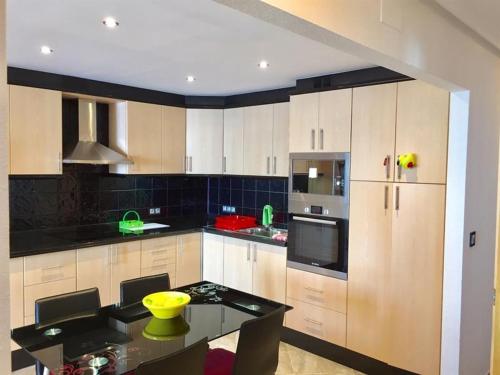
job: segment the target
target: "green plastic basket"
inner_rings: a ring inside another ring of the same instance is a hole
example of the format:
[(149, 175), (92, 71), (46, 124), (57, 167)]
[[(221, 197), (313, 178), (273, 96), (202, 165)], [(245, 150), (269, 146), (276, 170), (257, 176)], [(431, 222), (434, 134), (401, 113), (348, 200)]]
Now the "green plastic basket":
[[(144, 222), (140, 220), (140, 216), (137, 211), (131, 210), (132, 211), (127, 211), (123, 216), (121, 221), (119, 221), (119, 229), (122, 230), (129, 230), (132, 228), (136, 228), (144, 226)], [(136, 218), (135, 220), (127, 220), (127, 216), (130, 214), (135, 214)]]

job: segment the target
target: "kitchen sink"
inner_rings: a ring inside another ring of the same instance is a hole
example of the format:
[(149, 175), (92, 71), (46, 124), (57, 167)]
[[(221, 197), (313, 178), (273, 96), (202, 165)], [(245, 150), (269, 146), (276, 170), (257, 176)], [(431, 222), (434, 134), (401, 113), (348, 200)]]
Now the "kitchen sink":
[(254, 228), (241, 229), (237, 231), (240, 233), (247, 234), (260, 237), (271, 238), (275, 235), (278, 234), (287, 234), (287, 231), (282, 229), (271, 228), (261, 227), (252, 227)]

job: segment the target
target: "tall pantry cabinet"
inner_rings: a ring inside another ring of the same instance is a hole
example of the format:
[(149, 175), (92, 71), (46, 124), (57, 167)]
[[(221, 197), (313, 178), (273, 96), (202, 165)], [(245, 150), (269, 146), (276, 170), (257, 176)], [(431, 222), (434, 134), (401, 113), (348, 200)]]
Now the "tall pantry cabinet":
[[(449, 93), (420, 81), (409, 81), (353, 89), (352, 139), (350, 201), (349, 268), (347, 322), (347, 348), (413, 372), (425, 374), (439, 374), (441, 326), (443, 260)], [(404, 153), (416, 153), (417, 163), (415, 169), (402, 169), (397, 166), (397, 156)]]

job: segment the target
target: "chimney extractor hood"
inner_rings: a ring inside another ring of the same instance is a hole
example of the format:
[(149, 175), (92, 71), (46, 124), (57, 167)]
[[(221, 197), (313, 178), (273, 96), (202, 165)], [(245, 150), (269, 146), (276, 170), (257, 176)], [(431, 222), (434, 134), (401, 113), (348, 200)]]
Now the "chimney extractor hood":
[(132, 164), (133, 162), (123, 155), (97, 142), (96, 102), (91, 100), (78, 99), (79, 135), (79, 141), (71, 153), (63, 159), (63, 163), (96, 164), (106, 165), (109, 164)]

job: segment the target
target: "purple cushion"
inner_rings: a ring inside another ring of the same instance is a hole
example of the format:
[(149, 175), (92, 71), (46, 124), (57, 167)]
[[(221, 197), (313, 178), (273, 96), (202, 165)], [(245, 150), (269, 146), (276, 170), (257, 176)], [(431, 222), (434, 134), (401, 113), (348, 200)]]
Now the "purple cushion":
[(204, 375), (231, 375), (235, 358), (235, 354), (233, 352), (218, 348), (216, 349), (212, 349), (208, 351), (205, 362), (205, 368)]

